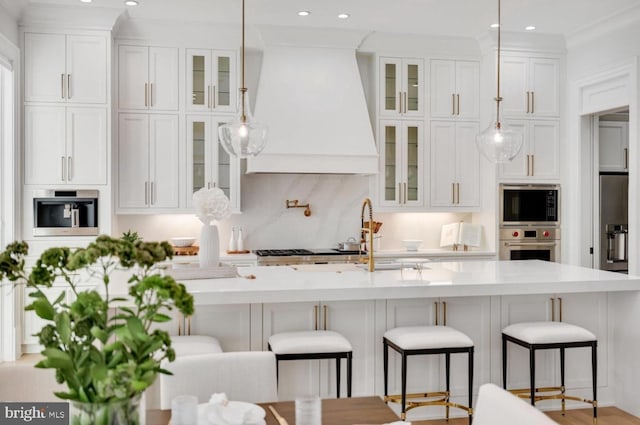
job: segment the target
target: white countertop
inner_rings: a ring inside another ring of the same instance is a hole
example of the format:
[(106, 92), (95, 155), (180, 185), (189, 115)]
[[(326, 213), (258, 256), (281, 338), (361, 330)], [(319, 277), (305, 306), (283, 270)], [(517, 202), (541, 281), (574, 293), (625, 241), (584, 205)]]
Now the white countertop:
[(350, 264), (309, 265), (301, 266), (242, 267), (239, 272), (244, 277), (232, 278), (190, 280), (182, 281), (194, 296), (196, 305), (278, 302), (389, 299), (429, 297), (490, 296), (526, 294), (633, 291), (640, 291), (640, 277), (536, 260), (522, 261), (484, 261), (428, 262), (420, 275), (415, 269), (377, 271), (372, 273)]

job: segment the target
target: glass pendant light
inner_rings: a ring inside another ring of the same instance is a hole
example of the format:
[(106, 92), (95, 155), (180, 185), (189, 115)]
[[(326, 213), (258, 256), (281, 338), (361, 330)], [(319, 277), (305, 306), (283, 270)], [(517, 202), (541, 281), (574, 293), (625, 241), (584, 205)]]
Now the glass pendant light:
[(230, 155), (245, 158), (258, 155), (264, 148), (266, 144), (268, 129), (266, 125), (254, 121), (250, 111), (249, 97), (245, 83), (245, 0), (242, 0), (242, 45), (241, 49), (242, 63), (242, 85), (239, 90), (238, 103), (238, 115), (230, 122), (219, 127), (219, 138), (223, 147)]
[(501, 51), (501, 0), (498, 0), (498, 40), (497, 63), (497, 94), (494, 100), (496, 102), (494, 119), (487, 129), (480, 133), (476, 138), (476, 142), (479, 152), (488, 159), (491, 163), (505, 163), (511, 161), (518, 153), (522, 147), (523, 143), (523, 136), (521, 132), (509, 128), (501, 121), (502, 113), (502, 98), (500, 95), (500, 73)]

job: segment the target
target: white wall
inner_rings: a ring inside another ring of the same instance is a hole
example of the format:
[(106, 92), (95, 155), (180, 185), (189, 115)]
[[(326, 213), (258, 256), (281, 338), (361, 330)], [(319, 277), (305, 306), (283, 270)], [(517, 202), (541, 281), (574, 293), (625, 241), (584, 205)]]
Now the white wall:
[(1, 1), (0, 4), (0, 35), (4, 36), (9, 41), (15, 45), (19, 45), (19, 39), (17, 17), (13, 15), (15, 12), (6, 8)]

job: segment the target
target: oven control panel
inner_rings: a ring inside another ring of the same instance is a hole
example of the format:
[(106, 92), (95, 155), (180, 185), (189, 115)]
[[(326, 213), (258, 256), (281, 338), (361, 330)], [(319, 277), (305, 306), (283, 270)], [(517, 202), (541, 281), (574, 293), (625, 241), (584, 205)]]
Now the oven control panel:
[(560, 239), (560, 229), (556, 228), (502, 228), (500, 230), (499, 239), (502, 240), (529, 241), (533, 241), (556, 240)]

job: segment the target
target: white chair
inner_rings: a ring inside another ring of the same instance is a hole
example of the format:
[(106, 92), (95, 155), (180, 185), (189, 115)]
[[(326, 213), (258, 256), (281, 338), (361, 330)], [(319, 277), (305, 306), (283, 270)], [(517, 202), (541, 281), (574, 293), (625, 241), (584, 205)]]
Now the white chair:
[(163, 362), (162, 367), (172, 372), (173, 375), (160, 375), (160, 399), (161, 409), (171, 409), (171, 399), (179, 395), (186, 394), (197, 396), (200, 403), (207, 402), (212, 394), (218, 392), (225, 392), (229, 400), (252, 402), (255, 403), (277, 401), (276, 366), (275, 357), (272, 352), (263, 351), (253, 352), (236, 352), (214, 353), (177, 357), (174, 362)]
[(171, 345), (174, 349), (177, 358), (190, 355), (221, 353), (223, 351), (219, 342), (216, 338), (204, 335), (180, 335), (180, 336), (171, 336)]
[(493, 384), (488, 383), (481, 386), (479, 392), (477, 403), (474, 412), (473, 425), (552, 425), (557, 423), (537, 409), (509, 392), (504, 390)]

